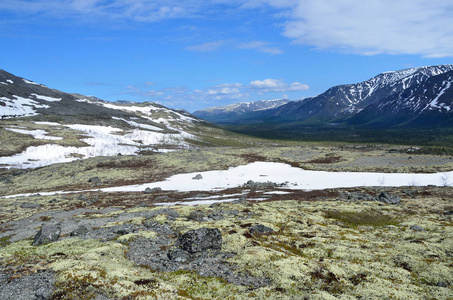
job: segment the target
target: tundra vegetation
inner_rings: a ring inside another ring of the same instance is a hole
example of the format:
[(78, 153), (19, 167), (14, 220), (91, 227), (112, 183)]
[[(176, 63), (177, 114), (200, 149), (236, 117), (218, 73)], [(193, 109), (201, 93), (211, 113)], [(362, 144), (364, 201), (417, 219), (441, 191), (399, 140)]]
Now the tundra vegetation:
[[(233, 137), (240, 146), (201, 147), (151, 155), (99, 157), (27, 170), (1, 170), (0, 196), (24, 193), (36, 193), (35, 195), (0, 199), (0, 294), (6, 299), (12, 299), (11, 286), (21, 280), (33, 281), (34, 276), (50, 276), (51, 285), (45, 296), (51, 299), (363, 299), (450, 299), (453, 292), (453, 220), (453, 191), (448, 177), (440, 187), (421, 187), (414, 184), (399, 188), (382, 187), (382, 182), (376, 182), (376, 187), (287, 192), (283, 187), (269, 185), (255, 188), (247, 186), (203, 193), (154, 190), (150, 193), (134, 192), (101, 193), (96, 188), (160, 181), (174, 174), (224, 169), (256, 161), (275, 161), (311, 170), (402, 172), (445, 172), (453, 169), (453, 163), (448, 155), (411, 154), (411, 147), (382, 145), (334, 144), (265, 141), (258, 139), (248, 139), (238, 135)], [(201, 228), (217, 228), (221, 234), (221, 249), (206, 249), (198, 253), (176, 254), (179, 238), (186, 233)], [(61, 231), (55, 242), (33, 245), (33, 238), (42, 227), (59, 224)], [(189, 201), (194, 198), (237, 200), (233, 202), (194, 206), (174, 205), (170, 203)], [(399, 204), (389, 204), (376, 200), (384, 192), (400, 198)], [(56, 195), (46, 195), (38, 193), (60, 190), (88, 190), (93, 191)], [(253, 230), (259, 224), (270, 230), (263, 233)], [(166, 209), (154, 204), (168, 202)]]

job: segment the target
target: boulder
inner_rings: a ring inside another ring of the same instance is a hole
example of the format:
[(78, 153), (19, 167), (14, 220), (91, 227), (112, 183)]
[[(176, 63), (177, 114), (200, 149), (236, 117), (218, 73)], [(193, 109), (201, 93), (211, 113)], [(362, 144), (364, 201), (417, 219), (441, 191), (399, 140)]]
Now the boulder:
[(401, 198), (398, 196), (392, 195), (387, 192), (383, 192), (379, 195), (378, 200), (378, 201), (389, 204), (400, 204), (400, 202)]
[(88, 182), (96, 184), (101, 182), (100, 178), (98, 177), (93, 177), (89, 179)]
[(254, 234), (259, 235), (266, 234), (274, 232), (274, 231), (272, 228), (265, 226), (261, 224), (257, 224), (259, 225), (251, 226), (249, 230), (250, 234)]
[(203, 179), (202, 175), (200, 174), (198, 174), (191, 179), (195, 180), (199, 180)]
[(149, 188), (149, 187), (145, 189), (144, 194), (150, 194), (154, 192), (158, 192), (163, 190), (159, 187), (153, 188)]
[(56, 241), (59, 237), (61, 232), (61, 228), (60, 224), (43, 224), (41, 228), (34, 237), (32, 245), (37, 246), (49, 243)]
[(205, 251), (210, 249), (213, 250), (220, 250), (222, 246), (222, 236), (220, 230), (216, 228), (199, 228), (201, 229), (191, 230), (180, 236), (176, 244), (179, 248), (186, 251), (190, 253), (196, 253)]

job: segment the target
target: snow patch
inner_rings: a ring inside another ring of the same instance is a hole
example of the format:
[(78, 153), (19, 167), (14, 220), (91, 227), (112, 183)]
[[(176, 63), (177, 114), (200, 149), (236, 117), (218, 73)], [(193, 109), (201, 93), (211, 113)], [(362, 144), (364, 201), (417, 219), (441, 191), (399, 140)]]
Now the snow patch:
[(4, 101), (7, 106), (0, 106), (0, 117), (5, 119), (15, 117), (30, 116), (39, 115), (33, 108), (49, 108), (49, 106), (41, 104), (31, 99), (24, 98), (14, 95), (15, 100), (12, 100), (5, 97), (1, 97), (0, 100)]
[(36, 98), (50, 102), (62, 101), (61, 100), (63, 99), (61, 98), (57, 98), (46, 96), (34, 94), (31, 94), (31, 95), (36, 97)]
[(125, 122), (134, 127), (142, 128), (144, 129), (158, 131), (162, 131), (163, 129), (158, 127), (146, 124), (143, 124), (128, 120), (127, 120), (123, 118), (113, 117), (113, 119), (118, 120), (124, 121)]
[[(107, 188), (101, 190), (105, 192), (137, 192), (144, 191), (147, 187), (152, 188), (159, 187), (164, 190), (175, 190), (183, 192), (194, 191), (216, 191), (243, 186), (248, 180), (258, 181), (262, 181), (262, 174), (267, 175), (266, 181), (281, 183), (289, 182), (284, 189), (305, 190), (316, 190), (332, 188), (346, 188), (364, 186), (386, 186), (390, 187), (418, 185), (423, 186), (430, 185), (443, 186), (442, 177), (446, 173), (428, 174), (392, 173), (335, 172), (317, 171), (305, 170), (281, 163), (265, 162), (256, 162), (247, 165), (216, 171), (198, 172), (175, 175), (163, 181), (145, 184), (124, 186)], [(204, 179), (198, 180), (191, 180), (196, 174), (201, 174)], [(448, 173), (453, 178), (453, 171)]]
[(182, 148), (190, 146), (183, 139), (194, 137), (190, 134), (183, 132), (176, 134), (164, 134), (159, 132), (155, 132), (136, 129), (130, 132), (126, 132), (121, 129), (112, 127), (76, 124), (71, 125), (61, 125), (72, 129), (83, 132), (87, 137), (81, 140), (90, 145), (86, 147), (65, 147), (58, 145), (45, 145), (28, 147), (24, 152), (8, 157), (0, 157), (0, 165), (5, 165), (9, 167), (24, 168), (34, 168), (48, 165), (56, 163), (69, 162), (77, 159), (101, 156), (114, 156), (120, 153), (126, 155), (135, 155), (138, 150), (150, 150), (162, 152), (166, 152), (166, 149), (155, 150), (160, 145), (175, 145)]
[(64, 139), (62, 137), (48, 136), (46, 131), (42, 130), (28, 130), (13, 128), (4, 128), (7, 130), (23, 134), (32, 135), (35, 139), (54, 140), (60, 140)]
[(39, 85), (41, 85), (35, 82), (24, 79), (23, 80), (24, 82), (28, 84)]

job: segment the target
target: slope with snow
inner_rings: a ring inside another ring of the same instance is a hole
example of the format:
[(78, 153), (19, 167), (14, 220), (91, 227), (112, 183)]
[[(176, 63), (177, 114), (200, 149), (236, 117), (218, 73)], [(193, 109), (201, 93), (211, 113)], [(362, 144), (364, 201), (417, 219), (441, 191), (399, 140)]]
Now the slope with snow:
[[(144, 151), (165, 151), (190, 147), (190, 141), (195, 141), (199, 138), (188, 132), (193, 128), (205, 124), (200, 120), (183, 111), (173, 110), (155, 103), (110, 103), (94, 97), (88, 97), (77, 94), (67, 94), (19, 77), (4, 71), (0, 69), (0, 82), (5, 83), (0, 85), (0, 118), (9, 121), (3, 125), (0, 122), (0, 130), (8, 130), (19, 134), (30, 135), (46, 144), (38, 146), (29, 146), (23, 152), (7, 157), (0, 157), (0, 166), (7, 167), (30, 168), (43, 166), (59, 162), (67, 162), (77, 159), (98, 156), (106, 156), (122, 154), (132, 155)], [(79, 132), (82, 137), (81, 141), (88, 145), (83, 147), (67, 146), (61, 138), (47, 135), (47, 130), (54, 132), (59, 132), (61, 136), (65, 136), (64, 131)], [(25, 121), (19, 121), (25, 128), (18, 128), (10, 125), (18, 118), (28, 117)], [(4, 142), (0, 140), (0, 151)], [(33, 124), (40, 125), (38, 130)], [(40, 128), (44, 126), (45, 130)]]
[(244, 102), (232, 104), (226, 106), (218, 107), (213, 107), (197, 111), (192, 114), (198, 117), (210, 121), (216, 120), (237, 119), (241, 118), (241, 116), (245, 116), (250, 113), (268, 110), (276, 108), (290, 102), (289, 100), (285, 99), (277, 99), (275, 100), (263, 100), (251, 102)]
[[(426, 84), (431, 79), (446, 73), (453, 71), (453, 65), (443, 65), (439, 66), (422, 67), (382, 73), (368, 80), (355, 84), (340, 85), (330, 88), (325, 92), (317, 96), (306, 99), (302, 102), (293, 103), (289, 103), (274, 110), (268, 120), (284, 122), (290, 121), (319, 122), (320, 120), (324, 122), (336, 122), (353, 117), (368, 107), (384, 103), (388, 101), (388, 99), (396, 97), (401, 94), (418, 89)], [(429, 95), (431, 99), (435, 99), (437, 95)], [(376, 114), (372, 118), (382, 117)], [(366, 117), (371, 118), (370, 114)]]

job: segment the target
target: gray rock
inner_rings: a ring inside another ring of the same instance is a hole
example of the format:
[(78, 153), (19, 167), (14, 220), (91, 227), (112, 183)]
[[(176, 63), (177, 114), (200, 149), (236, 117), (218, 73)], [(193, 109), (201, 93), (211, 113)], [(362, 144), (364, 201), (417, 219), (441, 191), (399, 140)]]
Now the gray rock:
[(150, 188), (149, 187), (145, 189), (144, 194), (150, 194), (154, 192), (159, 192), (163, 190), (160, 187)]
[(260, 224), (257, 225), (253, 226), (249, 228), (249, 232), (252, 234), (260, 235), (274, 232), (275, 231), (271, 228)]
[(23, 299), (32, 300), (41, 300), (50, 299), (52, 294), (55, 282), (55, 276), (53, 272), (49, 271), (42, 271), (44, 272), (39, 272), (28, 275), (25, 275), (11, 281), (5, 281), (0, 284), (0, 299), (5, 300), (19, 300)]
[(32, 245), (37, 246), (49, 243), (56, 241), (59, 237), (61, 232), (61, 228), (60, 224), (43, 224), (41, 228), (34, 237)]
[(383, 192), (379, 195), (378, 200), (379, 201), (388, 204), (400, 204), (400, 201), (402, 199), (398, 196), (392, 195), (387, 192)]
[(203, 179), (202, 175), (200, 174), (198, 174), (191, 179), (195, 180), (199, 180)]
[(41, 206), (40, 204), (32, 203), (23, 203), (19, 206), (22, 208), (30, 208), (28, 209), (40, 208)]
[(79, 236), (77, 237), (83, 236), (89, 233), (92, 229), (91, 227), (90, 229), (88, 225), (81, 225), (75, 230), (70, 233), (70, 236)]
[(101, 182), (100, 178), (98, 177), (93, 177), (89, 179), (88, 182), (96, 184)]
[(216, 228), (199, 228), (201, 229), (192, 230), (188, 231), (178, 238), (176, 245), (180, 248), (191, 253), (196, 253), (205, 251), (211, 249), (216, 250), (220, 250), (222, 246), (222, 236), (220, 230)]
[(192, 211), (189, 215), (188, 220), (196, 221), (199, 222), (203, 222), (208, 221), (208, 218), (207, 218), (202, 210), (194, 210), (196, 211)]
[(427, 231), (418, 225), (413, 225), (409, 227), (411, 228), (410, 229), (414, 231)]
[(173, 235), (176, 233), (166, 224), (162, 224), (158, 222), (151, 220), (146, 220), (144, 226), (147, 228), (158, 233), (159, 234), (168, 236), (169, 235)]

